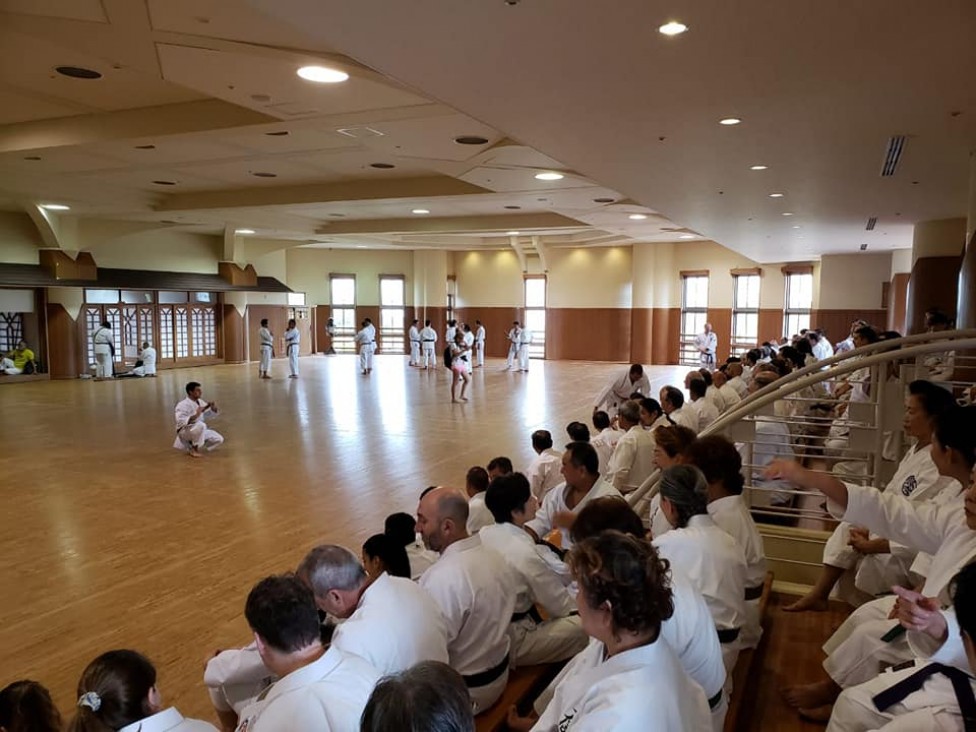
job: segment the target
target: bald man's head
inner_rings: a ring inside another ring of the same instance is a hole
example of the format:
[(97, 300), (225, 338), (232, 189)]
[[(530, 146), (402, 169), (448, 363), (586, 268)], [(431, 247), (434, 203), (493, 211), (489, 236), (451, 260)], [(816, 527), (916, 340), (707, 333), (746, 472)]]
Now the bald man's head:
[(429, 492), (422, 498), (418, 507), (417, 528), (421, 534), (426, 547), (434, 551), (441, 552), (453, 543), (468, 537), (466, 527), (468, 516), (468, 503), (464, 496), (456, 489), (440, 486)]

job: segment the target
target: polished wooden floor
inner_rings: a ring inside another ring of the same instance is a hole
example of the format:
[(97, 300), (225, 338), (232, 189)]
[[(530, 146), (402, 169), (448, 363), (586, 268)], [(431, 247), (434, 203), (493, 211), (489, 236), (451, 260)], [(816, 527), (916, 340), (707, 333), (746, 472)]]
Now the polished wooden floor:
[[(34, 382), (0, 388), (0, 452), (2, 519), (0, 530), (0, 653), (3, 684), (27, 676), (48, 684), (62, 709), (71, 710), (76, 682), (86, 663), (103, 650), (129, 646), (146, 652), (158, 666), (163, 694), (186, 714), (210, 718), (209, 703), (202, 685), (202, 659), (214, 649), (248, 641), (242, 605), (251, 584), (267, 574), (293, 569), (309, 547), (325, 542), (345, 543), (356, 551), (392, 511), (415, 512), (418, 494), (430, 484), (463, 485), (466, 470), (502, 453), (524, 468), (533, 455), (528, 435), (537, 428), (551, 429), (558, 446), (566, 439), (565, 426), (574, 419), (588, 421), (595, 394), (623, 365), (533, 361), (529, 375), (503, 371), (502, 360), (475, 370), (468, 404), (450, 404), (448, 370), (424, 372), (408, 368), (404, 357), (378, 357), (371, 377), (360, 376), (353, 356), (302, 358), (300, 380), (288, 380), (284, 361), (274, 362), (275, 380), (258, 381), (255, 366), (222, 366), (161, 372), (157, 379)], [(190, 379), (203, 383), (204, 398), (218, 401), (222, 414), (210, 424), (226, 437), (224, 447), (201, 460), (190, 460), (173, 449), (173, 407)], [(686, 368), (655, 367), (652, 374), (655, 388), (683, 378)]]

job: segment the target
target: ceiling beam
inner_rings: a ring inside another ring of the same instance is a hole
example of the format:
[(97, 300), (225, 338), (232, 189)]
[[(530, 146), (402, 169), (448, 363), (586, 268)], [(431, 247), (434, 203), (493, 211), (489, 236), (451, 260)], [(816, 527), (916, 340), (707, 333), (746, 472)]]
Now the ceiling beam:
[(440, 234), (507, 231), (505, 230), (580, 228), (580, 222), (556, 213), (539, 213), (537, 214), (461, 216), (453, 217), (418, 217), (386, 219), (372, 219), (329, 222), (317, 229), (316, 233), (324, 235), (357, 234), (386, 234), (417, 233)]

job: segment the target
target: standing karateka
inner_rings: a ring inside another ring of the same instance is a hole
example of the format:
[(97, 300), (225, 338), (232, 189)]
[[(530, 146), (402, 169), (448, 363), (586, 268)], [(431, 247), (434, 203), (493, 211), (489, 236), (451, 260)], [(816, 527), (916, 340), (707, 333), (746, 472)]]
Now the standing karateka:
[(191, 457), (201, 457), (202, 450), (212, 451), (221, 445), (225, 439), (218, 433), (208, 428), (203, 418), (208, 414), (217, 415), (219, 411), (214, 400), (208, 403), (202, 400), (202, 391), (200, 383), (191, 381), (184, 386), (187, 397), (178, 403), (175, 408), (176, 438), (174, 444), (175, 449), (186, 450)]
[(519, 346), (518, 350), (519, 366), (519, 371), (524, 372), (529, 372), (529, 348), (532, 342), (533, 335), (530, 329), (527, 327), (520, 329), (519, 338)]
[(290, 319), (284, 336), (290, 371), (289, 378), (298, 378), (299, 374), (299, 368), (298, 361), (300, 350), (300, 333), (295, 319)]
[(435, 345), (437, 338), (436, 332), (431, 326), (431, 320), (425, 320), (424, 327), (420, 332), (420, 337), (422, 353), (423, 369), (428, 370), (433, 367), (436, 368), (437, 364), (435, 353)]
[(512, 369), (519, 350), (521, 327), (519, 321), (513, 321), (513, 327), (508, 331), (507, 338), (510, 344), (507, 360), (507, 369)]
[(372, 362), (375, 345), (376, 332), (370, 318), (366, 318), (362, 323), (362, 327), (355, 337), (355, 342), (359, 345), (360, 365), (362, 374), (370, 374), (372, 370)]
[(453, 319), (447, 321), (447, 326), (445, 335), (447, 344), (451, 344), (455, 342), (455, 337), (457, 333), (457, 321)]
[(475, 367), (484, 367), (485, 348), (486, 336), (486, 330), (481, 320), (476, 320), (475, 345), (476, 343), (476, 360)]
[(115, 349), (112, 327), (110, 321), (104, 320), (99, 327), (93, 334), (92, 339), (96, 364), (96, 379), (105, 379), (112, 378), (114, 374), (114, 369), (113, 365)]
[(593, 407), (593, 413), (600, 411), (605, 404), (608, 409), (605, 410), (611, 419), (616, 415), (619, 405), (630, 399), (632, 394), (639, 393), (645, 396), (650, 396), (650, 384), (641, 364), (632, 364), (627, 373), (618, 376), (605, 387), (598, 396)]
[(143, 362), (144, 374), (147, 376), (156, 377), (156, 372), (157, 353), (155, 348), (151, 346), (149, 342), (143, 342), (140, 356)]
[(270, 379), (271, 360), (273, 356), (273, 335), (268, 326), (269, 322), (268, 319), (261, 319), (258, 333), (260, 349), (259, 378)]
[(704, 332), (695, 336), (694, 345), (700, 355), (700, 361), (703, 367), (714, 369), (716, 361), (715, 357), (717, 346), (717, 335), (712, 331), (712, 327), (710, 323), (704, 324)]
[(410, 353), (409, 366), (420, 366), (421, 340), (420, 330), (418, 329), (419, 320), (414, 318), (409, 329), (408, 335), (410, 346)]
[(329, 355), (335, 355), (336, 353), (334, 346), (334, 340), (336, 333), (336, 328), (333, 318), (328, 318), (326, 326), (326, 331), (329, 341), (329, 345), (326, 354)]
[(467, 363), (466, 361), (468, 375), (472, 373), (474, 362), (474, 354), (476, 339), (469, 325), (465, 323), (462, 328), (464, 345), (469, 349)]

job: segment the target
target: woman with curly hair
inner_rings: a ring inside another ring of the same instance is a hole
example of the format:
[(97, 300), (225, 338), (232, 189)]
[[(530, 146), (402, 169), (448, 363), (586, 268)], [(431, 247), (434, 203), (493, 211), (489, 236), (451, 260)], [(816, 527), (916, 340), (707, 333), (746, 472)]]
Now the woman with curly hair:
[(556, 679), (553, 699), (537, 722), (510, 715), (509, 727), (537, 732), (569, 732), (573, 730), (613, 730), (617, 732), (696, 732), (712, 728), (706, 694), (686, 673), (668, 643), (659, 639), (662, 623), (673, 615), (674, 605), (668, 579), (669, 568), (648, 542), (614, 531), (607, 531), (576, 544), (567, 559), (579, 588), (577, 603), (583, 628), (592, 639), (589, 646), (575, 657)]

